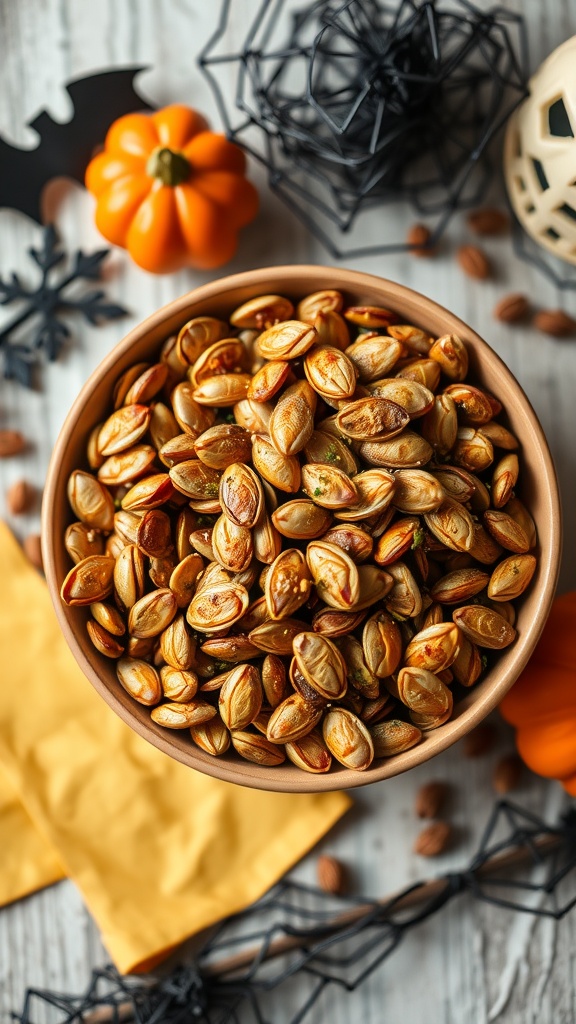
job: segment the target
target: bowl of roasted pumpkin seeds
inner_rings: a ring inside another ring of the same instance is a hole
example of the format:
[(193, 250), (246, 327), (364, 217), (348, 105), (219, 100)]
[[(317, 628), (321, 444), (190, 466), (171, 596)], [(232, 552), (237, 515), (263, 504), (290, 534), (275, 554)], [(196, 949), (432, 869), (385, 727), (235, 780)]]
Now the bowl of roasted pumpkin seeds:
[(278, 791), (335, 790), (388, 778), (427, 760), (465, 735), (496, 706), (528, 660), (547, 616), (556, 584), (561, 546), (559, 500), (553, 464), (539, 420), (515, 378), (489, 345), (450, 312), (409, 288), (363, 273), (314, 265), (255, 270), (206, 284), (163, 308), (126, 336), (91, 376), (66, 419), (52, 458), (44, 500), (43, 539), (47, 580), (64, 634), (85, 675), (117, 713), (147, 740), (192, 768), (238, 784)]

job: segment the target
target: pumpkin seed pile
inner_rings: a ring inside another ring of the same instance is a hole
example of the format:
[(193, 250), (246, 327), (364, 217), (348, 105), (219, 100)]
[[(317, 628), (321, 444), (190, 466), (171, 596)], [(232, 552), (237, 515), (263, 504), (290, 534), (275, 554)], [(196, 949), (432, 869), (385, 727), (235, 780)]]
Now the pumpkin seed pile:
[(339, 291), (327, 290), (304, 297), (295, 309), (290, 300), (273, 294), (252, 299), (233, 312), (228, 323), (210, 316), (195, 317), (165, 343), (157, 363), (132, 365), (116, 383), (110, 417), (92, 430), (87, 449), (88, 468), (73, 471), (67, 489), (75, 520), (66, 530), (65, 545), (74, 564), (62, 586), (62, 598), (68, 605), (89, 606), (88, 635), (99, 653), (117, 660), (118, 682), (137, 701), (151, 708), (151, 721), (167, 728), (189, 730), (193, 743), (217, 757), (232, 747), (244, 759), (268, 766), (289, 760), (307, 772), (327, 773), (334, 759), (355, 771), (413, 746), (453, 714), (452, 684), (472, 687), (486, 666), (485, 650), (506, 648), (515, 638), (513, 601), (527, 589), (536, 566), (534, 521), (515, 493), (519, 470), (516, 438), (497, 419), (502, 407), (496, 398), (466, 381), (469, 362), (465, 345), (455, 334), (434, 339), (416, 326), (399, 324), (394, 312), (373, 306), (347, 306)]

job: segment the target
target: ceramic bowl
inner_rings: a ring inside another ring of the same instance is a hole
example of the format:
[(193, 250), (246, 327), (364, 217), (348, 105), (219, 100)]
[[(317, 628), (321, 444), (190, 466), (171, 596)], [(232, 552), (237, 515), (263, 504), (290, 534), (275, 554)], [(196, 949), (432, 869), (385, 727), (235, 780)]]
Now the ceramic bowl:
[[(560, 506), (555, 471), (543, 430), (523, 390), (500, 358), (470, 327), (434, 301), (410, 289), (369, 274), (328, 267), (298, 265), (260, 269), (220, 279), (200, 287), (163, 307), (133, 330), (114, 348), (90, 377), (69, 413), (53, 452), (44, 498), (43, 543), (46, 577), (63, 632), (80, 667), (100, 695), (127, 724), (160, 749), (194, 769), (236, 784), (276, 791), (321, 791), (349, 788), (390, 778), (430, 759), (459, 740), (496, 707), (528, 661), (545, 622), (554, 595), (561, 550)], [(512, 646), (502, 651), (492, 669), (455, 704), (453, 717), (437, 730), (426, 732), (421, 743), (408, 751), (374, 763), (366, 772), (355, 772), (336, 764), (325, 776), (306, 773), (289, 763), (276, 767), (259, 766), (241, 759), (234, 751), (216, 759), (194, 746), (187, 730), (177, 732), (154, 725), (148, 709), (132, 700), (116, 680), (115, 663), (97, 653), (86, 633), (87, 609), (64, 606), (59, 597), (60, 586), (71, 565), (62, 540), (66, 527), (73, 518), (66, 499), (66, 483), (72, 470), (86, 465), (86, 442), (91, 429), (109, 414), (115, 380), (129, 366), (140, 361), (154, 361), (163, 341), (193, 316), (211, 314), (226, 319), (235, 307), (257, 294), (278, 293), (295, 299), (324, 287), (341, 289), (348, 303), (381, 305), (397, 311), (403, 323), (419, 325), (435, 336), (456, 332), (466, 343), (470, 354), (471, 376), (502, 401), (510, 428), (522, 441), (522, 497), (534, 517), (538, 531), (538, 568), (530, 588), (519, 603), (517, 623), (518, 637)]]

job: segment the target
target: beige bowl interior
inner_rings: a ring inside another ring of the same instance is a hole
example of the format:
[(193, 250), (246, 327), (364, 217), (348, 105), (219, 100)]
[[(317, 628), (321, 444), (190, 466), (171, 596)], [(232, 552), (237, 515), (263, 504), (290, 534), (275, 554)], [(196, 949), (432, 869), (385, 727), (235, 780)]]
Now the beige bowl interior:
[[(278, 791), (307, 792), (351, 788), (394, 776), (435, 756), (466, 734), (500, 702), (527, 662), (545, 622), (555, 590), (561, 551), (560, 505), (554, 467), (543, 432), (528, 399), (507, 367), (485, 342), (462, 321), (431, 300), (398, 284), (363, 273), (319, 266), (290, 266), (252, 271), (214, 281), (170, 303), (131, 331), (94, 371), (70, 411), (53, 452), (43, 504), (43, 544), (46, 575), (61, 627), (80, 667), (99, 693), (125, 722), (164, 752), (197, 770), (245, 786)], [(394, 309), (405, 323), (417, 324), (435, 336), (456, 332), (467, 344), (471, 358), (471, 376), (502, 401), (510, 428), (522, 441), (521, 494), (538, 525), (538, 570), (518, 612), (516, 642), (502, 653), (493, 669), (456, 704), (453, 718), (436, 730), (426, 733), (422, 743), (406, 752), (374, 763), (367, 772), (354, 772), (336, 764), (328, 775), (309, 775), (289, 763), (278, 767), (262, 767), (240, 759), (234, 752), (218, 758), (211, 757), (193, 745), (188, 732), (163, 729), (151, 722), (148, 710), (131, 699), (116, 680), (115, 663), (98, 654), (86, 634), (87, 610), (63, 606), (58, 590), (71, 565), (62, 540), (66, 526), (73, 518), (66, 499), (66, 482), (72, 470), (86, 465), (86, 444), (91, 428), (109, 414), (114, 383), (126, 368), (137, 361), (154, 360), (163, 341), (193, 316), (211, 314), (225, 318), (242, 302), (259, 294), (278, 293), (296, 299), (313, 291), (329, 287), (343, 290), (348, 303), (382, 305)]]

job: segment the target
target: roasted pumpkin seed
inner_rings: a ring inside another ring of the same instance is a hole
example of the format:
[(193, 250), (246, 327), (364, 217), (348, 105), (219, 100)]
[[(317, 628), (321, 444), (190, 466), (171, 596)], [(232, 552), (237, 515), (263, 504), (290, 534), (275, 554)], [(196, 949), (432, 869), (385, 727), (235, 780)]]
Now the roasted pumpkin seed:
[(332, 757), (325, 744), (319, 731), (315, 729), (306, 735), (285, 744), (286, 755), (293, 764), (305, 771), (315, 774), (324, 774), (330, 770), (332, 762)]
[(268, 722), (267, 737), (270, 742), (276, 744), (282, 744), (294, 741), (310, 733), (324, 715), (324, 707), (323, 703), (314, 704), (307, 701), (298, 693), (293, 693), (278, 705), (274, 710)]
[(255, 433), (252, 438), (252, 455), (254, 466), (258, 473), (273, 486), (284, 492), (293, 493), (300, 489), (301, 477), (301, 468), (298, 459), (294, 456), (287, 456), (279, 453), (269, 438), (262, 434)]
[(231, 671), (220, 690), (218, 703), (220, 715), (228, 730), (243, 729), (252, 722), (260, 712), (263, 696), (260, 675), (257, 668), (250, 664), (239, 664)]
[(239, 730), (232, 732), (231, 738), (234, 748), (241, 757), (254, 763), (266, 766), (277, 766), (285, 761), (285, 752), (278, 747), (274, 745), (264, 736)]
[(146, 405), (130, 404), (116, 410), (105, 422), (99, 430), (97, 444), (98, 451), (101, 456), (108, 457), (119, 453), (135, 445), (147, 431), (151, 417), (151, 410)]
[(502, 649), (515, 639), (516, 600), (528, 586), (536, 569), (534, 521), (514, 492), (521, 481), (517, 438), (496, 421), (503, 407), (479, 382), (467, 380), (468, 348), (455, 334), (434, 338), (382, 306), (345, 305), (341, 292), (330, 288), (302, 298), (295, 309), (290, 299), (274, 294), (252, 297), (232, 314), (230, 324), (211, 316), (195, 317), (163, 343), (158, 360), (125, 368), (115, 387), (108, 417), (89, 430), (86, 456), (91, 472), (75, 471), (68, 480), (70, 503), (77, 519), (66, 531), (65, 546), (74, 564), (61, 593), (67, 603), (92, 606), (87, 632), (97, 652), (116, 660), (119, 683), (138, 701), (151, 707), (151, 725), (190, 731), (190, 740), (206, 755), (221, 756), (232, 746), (238, 756), (269, 769), (285, 761), (312, 773), (328, 772), (334, 759), (352, 770), (366, 770), (373, 759), (402, 753), (449, 719), (453, 710), (452, 682), (471, 687), (484, 669), (481, 648)]
[(357, 372), (354, 363), (339, 349), (326, 344), (313, 346), (304, 357), (304, 368), (307, 379), (312, 388), (326, 400), (335, 401), (348, 398), (353, 395), (356, 387)]
[(112, 592), (113, 586), (115, 563), (114, 559), (107, 556), (95, 555), (89, 555), (74, 565), (67, 575), (61, 587), (61, 597), (65, 604), (72, 606), (86, 606), (103, 600)]
[(219, 716), (217, 715), (202, 723), (191, 726), (190, 731), (192, 739), (203, 751), (213, 756), (221, 756), (229, 749), (231, 740), (229, 732)]
[(511, 645), (516, 635), (515, 629), (498, 613), (481, 605), (468, 605), (457, 609), (453, 613), (453, 619), (468, 639), (479, 646), (494, 649), (501, 649)]
[(496, 566), (489, 580), (487, 591), (488, 597), (497, 602), (506, 602), (515, 600), (528, 588), (536, 568), (536, 558), (529, 554), (519, 554), (507, 557)]
[(104, 542), (103, 535), (94, 528), (82, 522), (75, 522), (68, 526), (65, 533), (64, 542), (67, 552), (74, 563), (77, 563), (90, 555), (104, 555)]
[(316, 633), (303, 631), (293, 641), (294, 656), (299, 670), (311, 687), (327, 700), (340, 700), (347, 691), (347, 675), (346, 664), (342, 655), (336, 646), (328, 639)]
[(162, 697), (162, 691), (160, 677), (156, 669), (146, 661), (138, 658), (130, 657), (124, 657), (117, 662), (117, 678), (124, 689), (138, 702), (147, 706), (158, 704)]
[(164, 703), (154, 708), (151, 713), (151, 718), (153, 722), (166, 728), (181, 730), (208, 721), (216, 716), (216, 708), (204, 701), (199, 699), (183, 703)]
[(187, 621), (192, 628), (207, 634), (216, 633), (231, 626), (242, 617), (249, 604), (249, 594), (243, 586), (229, 582), (216, 583), (196, 593), (188, 608), (186, 615)]
[(279, 620), (293, 615), (307, 600), (312, 586), (312, 577), (304, 556), (297, 548), (282, 550), (272, 564), (266, 578), (265, 591), (266, 604), (269, 617), (275, 620)]
[(67, 487), (68, 500), (75, 514), (86, 526), (103, 531), (111, 531), (114, 526), (114, 502), (112, 496), (106, 487), (95, 477), (89, 473), (77, 470), (70, 475)]
[(316, 391), (305, 381), (298, 381), (286, 389), (278, 400), (269, 421), (269, 431), (272, 442), (276, 448), (281, 454), (289, 457), (295, 455), (304, 448), (314, 429), (314, 416), (316, 405)]
[(410, 417), (406, 410), (396, 403), (385, 398), (369, 397), (346, 403), (336, 417), (336, 424), (341, 433), (355, 441), (366, 441), (375, 442), (387, 440), (400, 433), (408, 424)]
[(430, 348), (428, 354), (430, 358), (438, 362), (442, 371), (450, 380), (461, 381), (466, 377), (468, 370), (468, 353), (465, 345), (457, 335), (453, 334), (443, 336), (435, 341)]
[(398, 719), (394, 719), (378, 723), (371, 728), (370, 732), (374, 747), (374, 753), (376, 758), (393, 756), (411, 748), (422, 740), (422, 731), (412, 724)]
[(461, 641), (461, 635), (457, 626), (451, 622), (442, 622), (427, 627), (416, 634), (409, 643), (404, 654), (404, 662), (406, 666), (421, 668), (433, 673), (439, 673), (451, 666), (457, 657), (460, 649)]
[(339, 707), (333, 707), (327, 713), (323, 721), (322, 730), (325, 743), (332, 755), (344, 766), (353, 770), (362, 771), (369, 767), (374, 757), (374, 747), (371, 735), (364, 723), (354, 714), (350, 711)]
[(230, 323), (239, 328), (255, 328), (260, 331), (278, 323), (290, 319), (294, 312), (294, 308), (290, 300), (282, 296), (273, 294), (261, 296), (248, 300), (235, 310), (230, 317)]
[(373, 465), (385, 467), (391, 469), (401, 469), (418, 468), (428, 463), (434, 453), (432, 447), (424, 437), (410, 430), (404, 430), (401, 434), (388, 440), (375, 440), (362, 442), (359, 448), (359, 454), (367, 462)]
[(360, 597), (360, 586), (358, 568), (349, 556), (337, 545), (319, 540), (314, 540), (307, 545), (306, 558), (317, 590), (323, 601), (331, 607), (346, 611), (353, 607), (358, 601)]
[(299, 320), (309, 323), (313, 323), (315, 318), (319, 312), (325, 312), (330, 311), (339, 312), (342, 310), (344, 302), (342, 294), (338, 291), (334, 289), (327, 289), (312, 293), (301, 300), (297, 305), (296, 312)]

